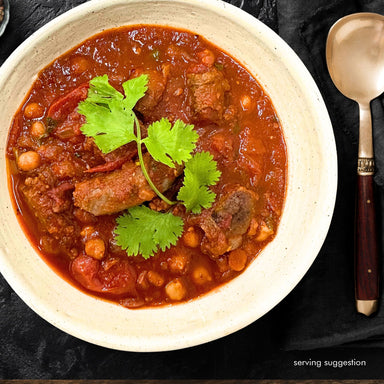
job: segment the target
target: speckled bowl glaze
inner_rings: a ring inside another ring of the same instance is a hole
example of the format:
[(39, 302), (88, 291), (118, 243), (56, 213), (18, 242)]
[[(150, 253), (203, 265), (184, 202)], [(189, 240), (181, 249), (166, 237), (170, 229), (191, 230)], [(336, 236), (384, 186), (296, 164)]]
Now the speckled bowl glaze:
[[(0, 229), (0, 271), (18, 295), (35, 311), (50, 323), (68, 333), (86, 341), (111, 348), (130, 351), (164, 351), (192, 346), (216, 339), (241, 329), (261, 317), (283, 299), (297, 284), (313, 262), (327, 234), (334, 206), (337, 182), (337, 162), (334, 138), (328, 114), (317, 87), (304, 65), (289, 47), (270, 29), (243, 11), (218, 0), (93, 0), (65, 13), (36, 32), (18, 48), (0, 69), (0, 134), (1, 152)], [(23, 100), (38, 72), (60, 55), (94, 34), (108, 28), (132, 24), (158, 24), (184, 28), (200, 34), (232, 55), (252, 73), (270, 96), (282, 123), (288, 151), (288, 176), (286, 202), (277, 235), (244, 273), (226, 285), (200, 298), (187, 303), (151, 309), (130, 310), (87, 295), (76, 289), (51, 270), (33, 249), (19, 225), (10, 198), (5, 163), (5, 149), (8, 131), (13, 115)]]

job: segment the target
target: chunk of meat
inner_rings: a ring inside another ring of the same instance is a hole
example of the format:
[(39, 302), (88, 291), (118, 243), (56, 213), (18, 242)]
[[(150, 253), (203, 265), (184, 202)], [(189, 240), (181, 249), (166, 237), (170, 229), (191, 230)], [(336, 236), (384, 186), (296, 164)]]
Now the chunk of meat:
[(65, 183), (55, 188), (52, 175), (49, 169), (44, 169), (35, 177), (28, 177), (20, 188), (21, 193), (23, 194), (32, 214), (37, 218), (39, 224), (44, 231), (57, 240), (64, 246), (64, 251), (68, 251), (73, 245), (80, 231), (69, 210), (72, 205), (72, 201), (71, 194), (67, 192), (73, 187), (69, 183)]
[(212, 210), (207, 210), (202, 212), (199, 216), (197, 216), (193, 222), (203, 230), (204, 234), (201, 244), (201, 250), (205, 253), (210, 255), (213, 257), (217, 257), (223, 254), (229, 250), (230, 246), (227, 238), (225, 233), (217, 224), (212, 216)]
[[(128, 162), (123, 165), (122, 169), (116, 170), (110, 173), (98, 175), (88, 180), (76, 184), (73, 196), (75, 206), (93, 214), (96, 216), (115, 213), (151, 200), (155, 197), (155, 193), (146, 180), (143, 174), (140, 166), (133, 162)], [(166, 191), (172, 184), (182, 171), (182, 167), (171, 168), (161, 163), (156, 162), (147, 152), (144, 156), (144, 163), (150, 177), (160, 192)]]
[(257, 197), (255, 193), (241, 186), (236, 186), (230, 192), (226, 194), (219, 200), (215, 206), (213, 214), (214, 219), (221, 229), (222, 228), (232, 235), (241, 235), (245, 233), (249, 227), (254, 211), (255, 201)]
[(48, 194), (52, 199), (52, 208), (53, 212), (58, 213), (64, 212), (66, 210), (71, 206), (71, 201), (69, 197), (68, 199), (68, 195), (67, 192), (72, 190), (73, 188), (74, 190), (74, 185), (72, 183), (68, 182), (64, 182), (57, 187), (53, 188), (47, 192)]
[(148, 75), (148, 82), (147, 86), (148, 88), (144, 97), (139, 100), (136, 105), (135, 109), (145, 116), (153, 110), (157, 106), (161, 99), (163, 95), (166, 85), (167, 79), (164, 73), (154, 70), (146, 70), (136, 69), (134, 72), (132, 77), (134, 78), (144, 74)]
[(190, 73), (187, 76), (188, 87), (190, 88), (192, 97), (192, 108), (194, 112), (194, 118), (199, 120), (217, 122), (223, 118), (223, 114), (225, 110), (225, 92), (229, 91), (230, 87), (222, 72), (213, 67), (201, 72), (201, 67), (197, 67), (196, 72)]
[(215, 258), (229, 251), (240, 247), (243, 241), (242, 236), (247, 232), (254, 214), (255, 203), (257, 199), (255, 193), (241, 186), (236, 185), (228, 188), (210, 210), (203, 211), (200, 215), (194, 218), (194, 222), (203, 230), (204, 234), (201, 244), (201, 248), (203, 252)]
[(136, 296), (137, 294), (135, 286), (136, 280), (136, 273), (134, 268), (129, 264), (128, 260), (115, 259), (111, 258), (101, 261), (89, 256), (82, 254), (75, 258), (72, 262), (70, 268), (71, 273), (75, 280), (80, 283), (83, 287), (95, 292), (106, 293), (117, 295), (126, 294)]
[(215, 160), (225, 159), (231, 161), (232, 161), (234, 157), (233, 140), (231, 137), (227, 137), (224, 133), (219, 132), (210, 137), (210, 146)]
[(68, 150), (64, 147), (56, 142), (52, 140), (47, 142), (39, 147), (37, 152), (38, 152), (40, 156), (46, 163), (50, 163), (50, 169), (54, 175), (59, 179), (66, 179), (74, 177), (81, 177), (85, 169), (85, 165), (82, 160), (75, 156), (75, 154)]

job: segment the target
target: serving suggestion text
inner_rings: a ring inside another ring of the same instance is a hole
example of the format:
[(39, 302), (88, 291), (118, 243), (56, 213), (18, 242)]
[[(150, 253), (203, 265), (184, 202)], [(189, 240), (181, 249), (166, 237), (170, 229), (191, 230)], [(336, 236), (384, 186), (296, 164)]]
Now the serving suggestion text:
[(318, 368), (325, 367), (339, 368), (348, 367), (359, 367), (366, 366), (367, 364), (365, 360), (358, 360), (354, 359), (344, 360), (315, 360), (310, 359), (306, 360), (294, 360), (293, 362), (293, 366), (298, 367), (314, 367)]

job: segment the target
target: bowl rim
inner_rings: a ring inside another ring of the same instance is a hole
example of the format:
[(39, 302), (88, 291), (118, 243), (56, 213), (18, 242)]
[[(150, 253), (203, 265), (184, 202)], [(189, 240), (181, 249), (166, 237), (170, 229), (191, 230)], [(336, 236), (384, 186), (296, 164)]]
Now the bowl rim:
[[(313, 243), (313, 252), (312, 257), (307, 257), (292, 280), (287, 284), (284, 292), (275, 295), (263, 311), (262, 315), (255, 318), (251, 309), (248, 315), (244, 316), (235, 323), (229, 325), (224, 329), (219, 328), (208, 333), (204, 332), (195, 336), (195, 341), (187, 340), (168, 340), (166, 348), (160, 340), (154, 341), (152, 347), (143, 349), (137, 342), (129, 346), (119, 344), (113, 341), (109, 342), (104, 339), (86, 336), (68, 323), (61, 321), (59, 314), (46, 307), (38, 297), (31, 298), (25, 290), (17, 276), (13, 273), (12, 268), (8, 265), (2, 252), (0, 252), (0, 260), (6, 261), (0, 264), (0, 271), (12, 288), (30, 308), (47, 321), (63, 331), (80, 339), (109, 348), (133, 351), (162, 351), (179, 349), (208, 342), (236, 331), (248, 325), (266, 313), (286, 297), (299, 282), (306, 273), (318, 254), (328, 232), (336, 199), (337, 185), (337, 165), (336, 146), (331, 123), (325, 104), (314, 80), (301, 60), (291, 48), (272, 30), (250, 14), (236, 7), (221, 0), (172, 0), (176, 3), (190, 4), (194, 5), (198, 4), (225, 12), (247, 24), (252, 24), (264, 35), (273, 40), (275, 45), (283, 52), (291, 65), (295, 65), (316, 99), (317, 106), (324, 115), (323, 125), (329, 128), (324, 134), (328, 137), (330, 156), (326, 161), (332, 168), (333, 179), (328, 180), (330, 193), (327, 197), (328, 212), (324, 212), (327, 217), (320, 233)], [(8, 58), (0, 68), (0, 78), (13, 71), (14, 65), (23, 54), (25, 47), (32, 45), (45, 36), (52, 33), (76, 15), (76, 17), (100, 10), (104, 7), (122, 3), (122, 0), (92, 0), (73, 8), (52, 20), (28, 37)], [(167, 2), (169, 0), (146, 0), (155, 3)], [(125, 0), (126, 3), (134, 3), (140, 0)]]

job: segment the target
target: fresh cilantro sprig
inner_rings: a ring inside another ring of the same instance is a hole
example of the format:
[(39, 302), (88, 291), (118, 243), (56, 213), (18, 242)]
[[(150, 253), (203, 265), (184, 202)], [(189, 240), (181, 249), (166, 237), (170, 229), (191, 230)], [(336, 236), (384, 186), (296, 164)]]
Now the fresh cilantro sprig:
[(146, 259), (153, 255), (159, 249), (164, 250), (177, 242), (183, 231), (183, 221), (180, 217), (176, 216), (171, 213), (162, 213), (154, 211), (145, 206), (137, 206), (131, 208), (124, 214), (116, 219), (118, 225), (115, 230), (116, 238), (116, 243), (124, 249), (129, 256), (141, 255)]
[[(132, 141), (136, 142), (140, 166), (148, 183), (158, 196), (171, 205), (177, 203), (165, 197), (157, 188), (152, 181), (144, 164), (142, 147), (143, 143), (150, 154), (155, 160), (173, 168), (177, 165), (185, 165), (183, 185), (178, 194), (177, 199), (192, 213), (200, 213), (203, 208), (210, 208), (215, 198), (215, 194), (208, 188), (217, 182), (222, 172), (217, 170), (216, 163), (208, 152), (203, 152), (192, 155), (199, 137), (193, 126), (178, 120), (172, 125), (168, 119), (164, 118), (151, 124), (148, 128), (148, 136), (142, 139), (140, 123), (134, 111), (135, 104), (146, 94), (148, 82), (148, 75), (143, 75), (127, 81), (122, 84), (124, 95), (109, 84), (108, 76), (104, 75), (91, 80), (87, 99), (81, 102), (78, 107), (78, 112), (86, 117), (86, 122), (81, 128), (83, 134), (93, 138), (99, 149), (104, 153), (108, 153)], [(183, 222), (181, 218), (169, 213), (162, 213), (153, 211), (142, 205), (130, 209), (117, 219), (116, 236), (116, 243), (126, 250), (128, 255), (142, 255), (145, 259), (152, 255), (159, 249), (164, 250), (171, 245), (175, 245), (183, 230)]]
[(134, 106), (146, 93), (148, 81), (148, 75), (144, 75), (131, 79), (122, 84), (124, 95), (109, 84), (107, 75), (96, 77), (91, 80), (87, 99), (81, 102), (78, 107), (78, 112), (86, 117), (86, 122), (81, 128), (82, 133), (89, 137), (93, 137), (96, 144), (103, 153), (108, 153), (132, 141), (136, 141), (141, 169), (147, 181), (156, 194), (170, 205), (175, 204), (161, 193), (152, 181), (144, 165), (142, 150), (142, 144), (146, 145), (148, 151), (154, 159), (171, 167), (175, 167), (174, 163), (181, 164), (191, 158), (191, 153), (196, 145), (198, 134), (193, 130), (193, 126), (178, 120), (172, 125), (169, 120), (164, 118), (148, 126), (148, 137), (142, 140), (140, 124), (133, 110)]

